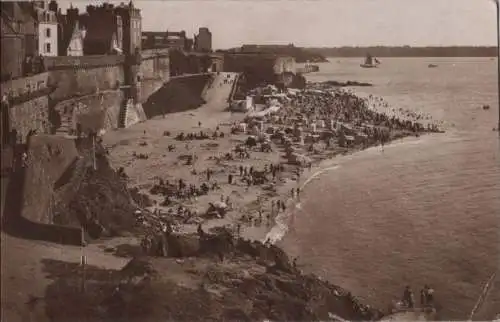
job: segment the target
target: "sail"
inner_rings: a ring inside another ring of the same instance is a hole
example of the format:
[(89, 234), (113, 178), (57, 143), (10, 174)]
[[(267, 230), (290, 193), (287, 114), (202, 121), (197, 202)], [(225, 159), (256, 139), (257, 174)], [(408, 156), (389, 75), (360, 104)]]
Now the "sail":
[(372, 56), (368, 54), (365, 59), (365, 65), (372, 65)]
[(376, 58), (374, 58), (374, 60), (376, 64), (380, 64), (380, 61)]

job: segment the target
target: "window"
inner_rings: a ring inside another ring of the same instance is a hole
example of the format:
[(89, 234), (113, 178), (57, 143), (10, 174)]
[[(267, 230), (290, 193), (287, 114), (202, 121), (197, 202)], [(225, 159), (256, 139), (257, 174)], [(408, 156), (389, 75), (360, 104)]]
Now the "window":
[(45, 52), (47, 53), (51, 53), (51, 45), (50, 43), (46, 43), (45, 46)]
[(50, 28), (46, 28), (46, 37), (49, 38), (51, 37), (51, 29)]

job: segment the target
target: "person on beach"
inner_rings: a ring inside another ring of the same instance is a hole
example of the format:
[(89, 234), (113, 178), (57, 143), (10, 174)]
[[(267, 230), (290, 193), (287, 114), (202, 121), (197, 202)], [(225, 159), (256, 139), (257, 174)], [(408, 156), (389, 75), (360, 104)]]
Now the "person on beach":
[(231, 174), (229, 174), (228, 177), (228, 183), (231, 184), (232, 184), (233, 179), (233, 175)]
[(403, 303), (409, 308), (414, 308), (414, 296), (410, 286), (406, 286), (406, 287), (403, 294)]
[(296, 190), (296, 194), (298, 199), (300, 196), (300, 187), (297, 187)]
[(420, 295), (420, 301), (421, 307), (426, 307), (426, 291), (425, 286), (422, 290), (421, 288)]
[(424, 286), (425, 296), (425, 302), (428, 307), (430, 307), (434, 305), (434, 290), (427, 285)]

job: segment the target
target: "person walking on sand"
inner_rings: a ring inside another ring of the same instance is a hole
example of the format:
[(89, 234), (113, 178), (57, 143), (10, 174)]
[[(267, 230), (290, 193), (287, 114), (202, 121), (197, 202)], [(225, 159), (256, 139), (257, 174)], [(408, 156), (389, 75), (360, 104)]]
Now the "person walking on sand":
[(421, 307), (426, 307), (426, 290), (425, 286), (422, 290), (421, 288), (420, 295), (420, 301)]
[(414, 307), (414, 296), (410, 286), (406, 286), (406, 287), (403, 294), (403, 303), (410, 309)]
[(296, 191), (297, 198), (300, 198), (300, 187), (298, 187), (297, 186)]

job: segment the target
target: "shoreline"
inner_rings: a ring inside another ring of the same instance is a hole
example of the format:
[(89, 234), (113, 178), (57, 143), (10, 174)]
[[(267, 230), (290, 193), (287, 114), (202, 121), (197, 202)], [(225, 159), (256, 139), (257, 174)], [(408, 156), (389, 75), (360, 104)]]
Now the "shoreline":
[[(293, 196), (291, 190), (299, 187), (302, 194), (309, 184), (326, 172), (338, 169), (341, 157), (348, 157), (359, 152), (382, 148), (379, 141), (369, 137), (371, 141), (356, 144), (352, 147), (344, 147), (336, 140), (332, 147), (329, 142), (316, 148), (316, 143), (304, 144), (304, 140), (297, 140), (292, 145), (309, 158), (310, 167), (305, 164), (291, 165), (284, 156), (288, 148), (285, 140), (274, 139), (269, 143), (273, 151), (265, 152), (262, 148), (266, 140), (244, 148), (245, 152), (237, 153), (245, 144), (255, 128), (249, 125), (248, 114), (228, 112), (225, 106), (230, 88), (221, 88), (220, 80), (216, 79), (213, 87), (218, 88), (210, 101), (198, 109), (170, 114), (163, 118), (159, 117), (118, 132), (111, 132), (103, 136), (103, 143), (108, 152), (111, 165), (128, 176), (128, 187), (137, 189), (154, 203), (148, 207), (143, 207), (145, 235), (136, 237), (146, 239), (150, 236), (159, 237), (165, 224), (173, 228), (173, 234), (182, 238), (196, 235), (197, 231), (212, 232), (222, 227), (227, 228), (239, 239), (273, 244), (281, 250), (285, 247), (278, 244), (286, 235), (291, 225), (290, 221), (301, 206), (300, 197)], [(277, 115), (265, 117), (265, 126), (287, 128), (288, 117), (312, 104), (316, 98), (304, 92), (305, 99), (312, 99), (312, 103), (302, 102), (282, 106)], [(326, 101), (331, 100), (347, 111), (359, 109), (358, 116), (365, 112), (369, 119), (372, 115), (367, 102), (352, 93), (339, 92), (341, 98), (325, 93)], [(410, 131), (399, 125), (383, 142), (392, 145), (417, 139), (427, 131)], [(218, 217), (208, 211), (209, 205), (229, 200), (231, 205), (225, 214)], [(247, 168), (263, 175), (266, 179), (261, 182), (248, 182)], [(286, 210), (275, 212), (274, 202), (278, 200), (286, 205)], [(271, 179), (270, 168), (280, 165), (280, 171)], [(180, 181), (194, 194), (186, 196)], [(204, 185), (211, 186), (200, 195), (197, 191)], [(250, 128), (241, 130), (245, 118)], [(245, 167), (245, 175), (241, 174)]]
[[(347, 157), (359, 153), (366, 152), (370, 150), (380, 149), (381, 145), (375, 145), (362, 149), (350, 151), (347, 153), (335, 156), (321, 160), (317, 165), (313, 166), (309, 173), (305, 178), (304, 182), (300, 184), (301, 191), (305, 191), (305, 188), (314, 180), (321, 177), (324, 174), (339, 168), (338, 160), (343, 157)], [(289, 226), (290, 217), (296, 209), (301, 209), (301, 200), (299, 199), (288, 198), (287, 201), (290, 201), (291, 206), (289, 211), (285, 213), (282, 213), (275, 219), (281, 221), (275, 223), (275, 225), (267, 232), (266, 237), (259, 241), (264, 242), (269, 239), (272, 244), (280, 243), (285, 237), (290, 227)], [(402, 144), (413, 141), (418, 140), (418, 138), (408, 136), (393, 140), (385, 147), (390, 147), (396, 144)], [(285, 231), (280, 231), (280, 229), (285, 229)], [(287, 221), (287, 223), (283, 223), (283, 221)]]
[[(222, 79), (215, 79), (212, 87), (216, 88), (212, 101), (197, 109), (169, 114), (166, 118), (157, 117), (119, 132), (111, 132), (104, 135), (104, 143), (108, 151), (111, 163), (115, 169), (123, 168), (123, 172), (129, 176), (128, 186), (135, 188), (153, 202), (146, 210), (162, 217), (171, 217), (175, 212), (175, 205), (184, 209), (193, 220), (185, 221), (174, 219), (178, 233), (194, 233), (199, 223), (204, 230), (224, 226), (239, 231), (238, 235), (245, 238), (264, 242), (269, 239), (273, 243), (282, 239), (286, 232), (290, 213), (300, 206), (300, 201), (289, 192), (297, 187), (302, 190), (315, 178), (332, 168), (339, 154), (343, 156), (381, 146), (378, 142), (359, 145), (349, 148), (337, 146), (321, 149), (312, 153), (304, 152), (311, 160), (311, 166), (308, 171), (305, 167), (289, 165), (283, 161), (283, 146), (272, 142), (272, 152), (264, 152), (248, 148), (248, 158), (238, 158), (234, 156), (235, 146), (243, 146), (250, 133), (240, 132), (229, 134), (236, 125), (244, 121), (247, 115), (243, 113), (234, 113), (222, 108), (232, 88), (231, 84), (225, 85)], [(158, 183), (167, 180), (167, 185), (180, 179), (193, 186), (209, 183), (217, 185), (216, 190), (209, 189), (206, 194), (190, 196), (186, 199), (173, 200), (170, 205), (162, 204), (163, 196), (151, 192), (152, 188), (158, 187)], [(238, 175), (238, 166), (262, 171), (273, 164), (283, 164), (282, 168), (274, 179), (269, 179), (262, 184), (244, 184), (245, 177)], [(210, 203), (218, 202), (220, 195), (220, 201), (230, 201), (232, 206), (223, 218), (207, 219), (203, 213)], [(174, 136), (191, 132), (206, 135), (205, 139), (176, 140)], [(391, 144), (400, 139), (416, 135), (412, 133), (399, 131), (385, 142)], [(287, 207), (284, 212), (276, 212), (270, 201), (283, 201)], [(182, 164), (188, 155), (194, 156), (194, 164)], [(266, 127), (281, 126), (267, 118)], [(296, 108), (290, 106), (281, 108), (287, 113), (292, 113)], [(369, 102), (365, 102), (369, 110), (373, 109)], [(227, 160), (223, 159), (224, 154), (232, 156)], [(228, 176), (232, 176), (232, 183), (228, 184)], [(303, 149), (307, 144), (303, 144), (297, 149)], [(218, 137), (220, 133), (226, 134), (223, 138)], [(376, 113), (384, 113), (379, 108)], [(346, 95), (357, 96), (340, 91)], [(174, 145), (173, 151), (167, 151)]]

